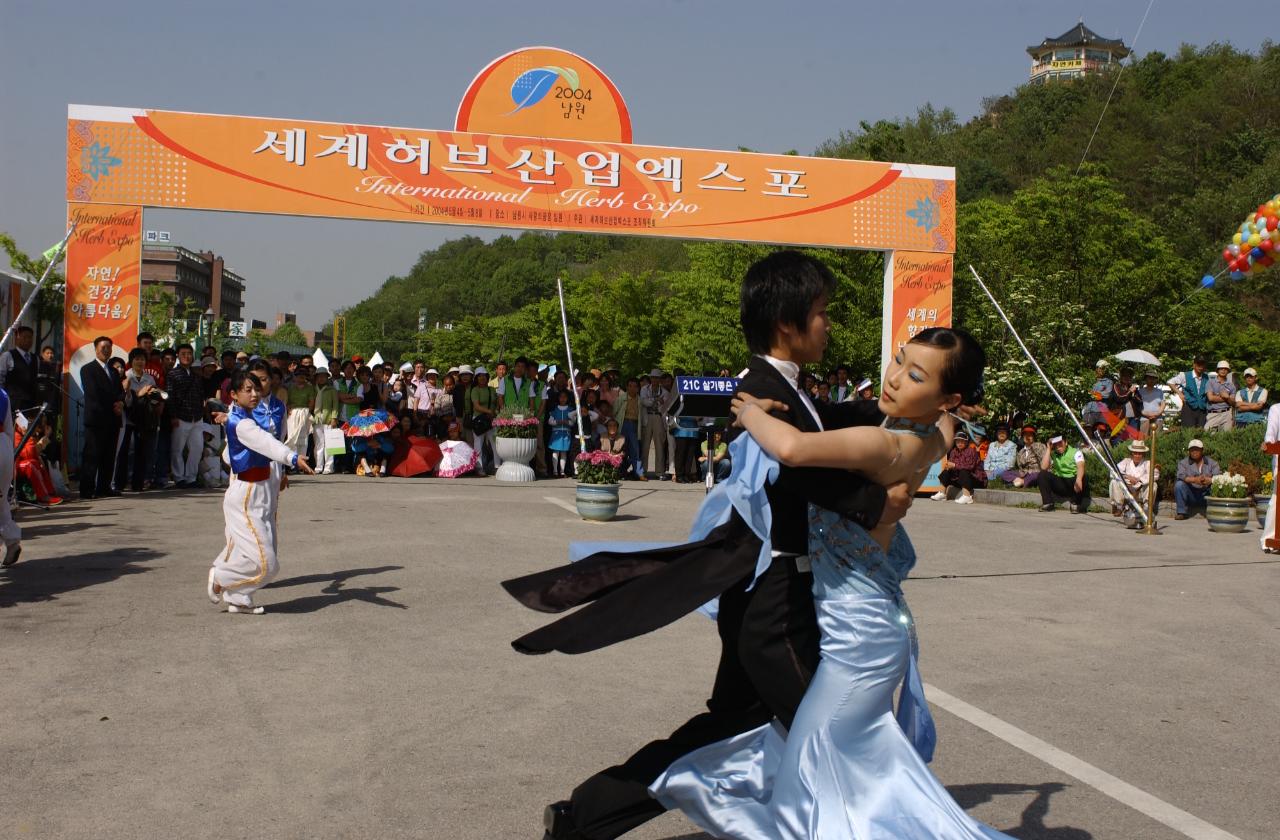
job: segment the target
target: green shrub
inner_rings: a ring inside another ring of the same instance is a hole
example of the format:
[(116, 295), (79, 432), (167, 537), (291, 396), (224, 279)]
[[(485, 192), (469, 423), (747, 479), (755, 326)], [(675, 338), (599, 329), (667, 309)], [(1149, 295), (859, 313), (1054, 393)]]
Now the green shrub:
[[(1161, 478), (1161, 498), (1172, 499), (1178, 461), (1186, 457), (1186, 445), (1195, 437), (1205, 442), (1205, 455), (1217, 462), (1225, 473), (1234, 461), (1254, 467), (1264, 473), (1270, 470), (1270, 457), (1260, 450), (1265, 430), (1265, 424), (1255, 424), (1238, 429), (1209, 433), (1201, 429), (1176, 429), (1158, 434), (1156, 442), (1157, 461)], [(1087, 462), (1086, 475), (1093, 499), (1105, 499), (1109, 491), (1109, 474), (1096, 457), (1090, 455)], [(1117, 462), (1128, 457), (1129, 443), (1113, 446), (1112, 451)]]

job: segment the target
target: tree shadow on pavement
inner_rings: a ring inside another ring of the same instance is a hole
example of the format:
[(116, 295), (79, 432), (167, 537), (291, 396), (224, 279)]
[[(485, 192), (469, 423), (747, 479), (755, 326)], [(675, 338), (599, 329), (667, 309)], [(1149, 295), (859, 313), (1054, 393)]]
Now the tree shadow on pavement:
[(1021, 840), (1092, 840), (1093, 834), (1082, 829), (1071, 827), (1048, 827), (1043, 823), (1049, 809), (1051, 795), (1067, 790), (1067, 785), (1056, 781), (1034, 785), (1011, 783), (1000, 783), (948, 786), (947, 790), (962, 808), (968, 810), (1001, 796), (1019, 796), (1034, 793), (1034, 798), (1022, 813), (1020, 826), (1000, 829), (1006, 833)]
[(271, 589), (325, 582), (320, 595), (302, 597), (267, 606), (270, 613), (298, 614), (315, 612), (326, 607), (350, 601), (360, 601), (374, 605), (408, 609), (406, 605), (381, 597), (387, 593), (399, 591), (400, 587), (347, 587), (346, 582), (352, 578), (398, 570), (404, 566), (389, 565), (385, 566), (342, 570), (336, 572), (297, 576), (273, 582), (264, 588)]
[[(55, 560), (43, 560), (24, 553), (25, 559), (14, 565), (0, 570), (0, 609), (18, 604), (56, 600), (59, 595), (94, 585), (111, 582), (125, 576), (150, 571), (149, 567), (137, 564), (152, 561), (162, 556), (161, 552), (145, 547), (137, 546), (60, 557)], [(26, 551), (31, 552), (32, 548), (27, 546)]]

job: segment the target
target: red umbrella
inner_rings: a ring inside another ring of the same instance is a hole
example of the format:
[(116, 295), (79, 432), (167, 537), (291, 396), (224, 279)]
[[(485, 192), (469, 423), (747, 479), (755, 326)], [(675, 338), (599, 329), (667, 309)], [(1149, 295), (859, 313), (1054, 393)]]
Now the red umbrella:
[(437, 442), (433, 439), (409, 435), (406, 439), (402, 439), (388, 461), (389, 474), (402, 477), (410, 477), (430, 472), (435, 469), (444, 456)]

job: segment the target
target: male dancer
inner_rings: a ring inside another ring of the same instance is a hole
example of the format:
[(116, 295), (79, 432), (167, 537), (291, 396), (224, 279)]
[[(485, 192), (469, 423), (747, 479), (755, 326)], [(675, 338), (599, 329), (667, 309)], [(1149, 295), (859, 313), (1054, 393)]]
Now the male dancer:
[[(753, 729), (776, 717), (789, 727), (819, 660), (818, 634), (807, 561), (808, 501), (850, 516), (866, 527), (901, 518), (911, 501), (905, 484), (886, 490), (846, 470), (780, 467), (776, 482), (766, 489), (772, 514), (772, 564), (755, 579), (760, 542), (736, 513), (704, 540), (668, 549), (628, 554), (599, 553), (578, 563), (504, 583), (510, 593), (533, 609), (556, 612), (596, 599), (590, 605), (513, 643), (521, 652), (586, 652), (664, 626), (719, 594), (718, 627), (723, 649), (707, 711), (689, 720), (666, 739), (650, 743), (621, 764), (602, 771), (575, 788), (569, 801), (549, 805), (544, 816), (547, 840), (610, 840), (631, 830), (665, 810), (646, 789), (676, 759), (701, 746)], [(752, 358), (741, 387), (745, 392), (781, 401), (790, 408), (783, 418), (805, 431), (882, 421), (874, 402), (861, 401), (817, 407), (798, 389), (799, 366), (821, 361), (831, 326), (825, 309), (836, 279), (821, 262), (794, 251), (783, 251), (760, 260), (749, 269), (742, 285), (740, 317)]]

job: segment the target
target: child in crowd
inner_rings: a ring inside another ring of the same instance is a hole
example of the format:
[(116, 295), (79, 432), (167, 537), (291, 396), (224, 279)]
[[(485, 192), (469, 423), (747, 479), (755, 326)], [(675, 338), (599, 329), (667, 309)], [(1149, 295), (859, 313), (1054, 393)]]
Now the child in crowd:
[(280, 487), (271, 463), (279, 463), (309, 474), (313, 472), (305, 456), (298, 455), (259, 424), (255, 411), (260, 401), (258, 381), (246, 370), (233, 373), (231, 390), (233, 403), (226, 420), (227, 448), (231, 471), (231, 482), (224, 496), (223, 511), (225, 520), (226, 546), (215, 560), (208, 574), (206, 595), (215, 603), (226, 603), (228, 613), (263, 614), (264, 608), (253, 604), (253, 594), (272, 579), (278, 571), (275, 511)]
[(566, 473), (567, 455), (572, 445), (573, 434), (571, 428), (576, 420), (574, 409), (570, 402), (572, 394), (566, 389), (561, 389), (556, 395), (556, 403), (549, 416), (548, 422), (552, 429), (548, 449), (552, 452), (554, 478), (563, 478)]

